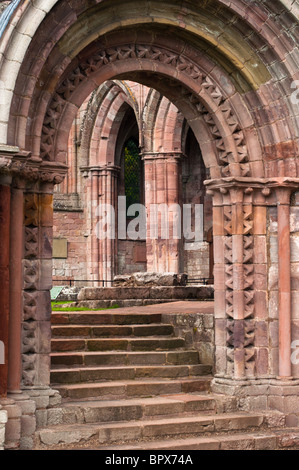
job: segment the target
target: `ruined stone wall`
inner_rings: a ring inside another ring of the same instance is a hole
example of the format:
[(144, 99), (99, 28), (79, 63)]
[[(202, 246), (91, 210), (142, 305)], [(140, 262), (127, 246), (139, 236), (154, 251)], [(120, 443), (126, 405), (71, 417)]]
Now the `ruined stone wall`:
[(142, 272), (146, 271), (146, 246), (145, 241), (119, 240), (118, 243), (118, 274), (129, 274), (137, 272)]
[(1, 405), (0, 407), (0, 450), (4, 450), (5, 434), (5, 425), (7, 421), (7, 413), (6, 411), (1, 409)]
[(185, 272), (188, 273), (188, 278), (193, 279), (201, 279), (203, 278), (208, 279), (210, 274), (209, 243), (205, 241), (201, 242), (193, 243), (185, 243), (184, 258)]
[(64, 278), (66, 279), (87, 280), (87, 244), (85, 216), (84, 212), (68, 212), (54, 212), (54, 238), (56, 237), (61, 239), (65, 238), (67, 241), (67, 258), (53, 258), (53, 280)]
[(192, 314), (162, 314), (162, 321), (173, 324), (175, 330), (175, 334), (184, 338), (186, 342), (186, 346), (191, 348), (195, 347), (199, 354), (200, 363), (206, 365), (214, 366), (215, 331), (214, 330), (214, 313)]

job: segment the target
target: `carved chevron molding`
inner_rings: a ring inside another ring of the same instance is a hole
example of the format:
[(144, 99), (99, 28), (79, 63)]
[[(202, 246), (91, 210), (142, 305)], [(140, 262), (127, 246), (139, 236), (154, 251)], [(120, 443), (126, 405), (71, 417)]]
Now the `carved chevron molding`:
[(221, 112), (222, 118), (222, 127), (227, 127), (226, 135), (230, 136), (229, 142), (223, 138), (222, 131), (216, 123), (216, 119), (206, 108), (203, 103), (203, 98), (189, 90), (181, 84), (176, 84), (179, 94), (188, 100), (195, 112), (202, 116), (210, 132), (211, 138), (215, 143), (218, 154), (218, 160), (221, 167), (223, 176), (231, 176), (230, 163), (238, 164), (240, 168), (240, 176), (250, 176), (250, 170), (245, 138), (237, 119), (229, 103), (216, 83), (200, 69), (198, 65), (182, 54), (177, 54), (164, 48), (145, 44), (128, 44), (99, 51), (75, 67), (58, 87), (48, 107), (43, 124), (41, 140), (41, 159), (48, 161), (55, 161), (55, 147), (56, 135), (65, 106), (71, 99), (72, 95), (79, 85), (88, 79), (92, 73), (96, 72), (107, 65), (120, 61), (132, 59), (159, 62), (185, 74), (199, 85)]

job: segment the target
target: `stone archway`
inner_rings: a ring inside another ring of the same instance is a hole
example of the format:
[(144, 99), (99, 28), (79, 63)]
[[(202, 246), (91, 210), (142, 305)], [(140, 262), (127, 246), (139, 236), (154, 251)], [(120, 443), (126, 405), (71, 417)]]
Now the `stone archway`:
[[(75, 114), (88, 94), (106, 80), (128, 78), (149, 86), (153, 85), (181, 110), (199, 142), (211, 179), (206, 183), (214, 202), (215, 287), (216, 363), (215, 390), (227, 392), (246, 385), (247, 393), (251, 393), (252, 381), (262, 387), (279, 377), (290, 379), (299, 375), (298, 369), (291, 364), (290, 356), (292, 323), (291, 318), (291, 277), (290, 212), (291, 194), (298, 190), (298, 151), (297, 124), (287, 119), (290, 112), (296, 117), (296, 110), (284, 93), (295, 76), (293, 63), (288, 55), (294, 50), (292, 34), (283, 38), (269, 2), (244, 9), (242, 2), (215, 1), (210, 1), (207, 10), (184, 3), (178, 14), (176, 2), (171, 2), (161, 14), (158, 2), (141, 2), (136, 13), (134, 1), (118, 10), (118, 18), (108, 1), (101, 2), (89, 9), (87, 3), (68, 2), (66, 13), (62, 1), (52, 1), (48, 11), (36, 8), (36, 21), (27, 30), (21, 22), (14, 32), (7, 33), (1, 70), (8, 106), (1, 113), (1, 138), (4, 146), (1, 152), (1, 186), (15, 198), (1, 208), (2, 218), (9, 223), (11, 211), (23, 208), (25, 217), (12, 218), (11, 230), (24, 235), (10, 240), (11, 257), (18, 252), (18, 259), (11, 265), (10, 274), (17, 297), (8, 296), (7, 301), (11, 307), (11, 324), (7, 319), (8, 307), (2, 317), (6, 339), (12, 331), (12, 325), (22, 325), (22, 342), (12, 334), (11, 345), (15, 352), (16, 363), (1, 369), (2, 377), (9, 377), (11, 391), (22, 387), (19, 371), (23, 372), (22, 385), (29, 393), (49, 387), (50, 307), (49, 303), (53, 185), (61, 182), (67, 169), (65, 163), (68, 134)], [(271, 334), (272, 322), (268, 276), (272, 265), (265, 247), (269, 242), (269, 229), (265, 222), (274, 209), (277, 216), (277, 238), (279, 251), (277, 282), (278, 313), (275, 319), (280, 339), (279, 348), (273, 345)], [(33, 5), (21, 4), (14, 19), (31, 17)], [(7, 279), (7, 258), (3, 262), (1, 280)], [(165, 33), (165, 25), (179, 35), (171, 37)], [(296, 24), (292, 11), (286, 10), (289, 22)], [(17, 71), (10, 77), (8, 73), (14, 65)], [(271, 47), (269, 57), (263, 47)], [(263, 104), (270, 95), (271, 105)], [(9, 34), (14, 34), (15, 41), (9, 41)], [(279, 117), (274, 111), (279, 105)], [(245, 40), (240, 33), (246, 31)], [(51, 31), (51, 40), (46, 36)]]
[[(64, 168), (67, 149), (67, 140), (70, 127), (79, 106), (95, 85), (106, 79), (131, 77), (149, 86), (155, 81), (156, 88), (163, 92), (184, 114), (202, 148), (204, 161), (213, 179), (220, 178), (250, 178), (263, 171), (262, 161), (255, 161), (256, 156), (248, 148), (245, 135), (246, 127), (239, 122), (236, 108), (242, 104), (242, 100), (231, 84), (231, 93), (235, 98), (232, 106), (227, 90), (221, 90), (220, 80), (207, 70), (207, 58), (203, 64), (201, 59), (195, 60), (196, 50), (189, 46), (187, 55), (163, 44), (167, 39), (159, 35), (159, 44), (154, 42), (155, 35), (149, 44), (143, 36), (143, 32), (139, 30), (135, 40), (128, 43), (128, 30), (125, 34), (121, 31), (95, 42), (80, 54), (80, 58), (68, 64), (48, 102), (46, 109), (43, 103), (44, 115), (42, 127), (40, 120), (33, 121), (31, 132), (33, 136), (41, 132), (40, 139), (33, 137), (33, 148), (40, 140), (40, 150), (41, 166), (45, 165)], [(253, 303), (254, 284), (253, 280), (237, 292), (243, 303), (248, 304), (250, 322), (254, 314)], [(224, 264), (215, 269), (217, 304), (220, 292), (228, 304), (226, 314), (231, 318), (229, 314), (231, 307), (226, 293), (232, 294), (224, 284), (220, 273)], [(247, 211), (247, 202), (243, 203), (242, 196), (238, 213), (238, 223), (247, 228), (247, 220), (252, 221), (252, 211)], [(248, 230), (238, 238), (238, 243), (253, 254), (252, 233), (252, 225)], [(247, 269), (247, 265), (252, 259), (252, 255), (245, 257), (245, 264), (238, 259), (238, 268)], [(31, 285), (30, 291), (26, 290), (25, 294), (30, 303), (37, 294)], [(243, 343), (243, 371), (242, 376), (246, 376), (246, 351)], [(183, 42), (177, 41), (176, 48), (182, 51), (187, 48)], [(25, 373), (28, 378), (28, 384), (34, 384), (31, 374)], [(148, 153), (145, 157), (147, 162), (156, 157)], [(243, 318), (244, 332), (247, 327), (246, 322), (247, 312)], [(41, 113), (36, 106), (32, 109), (37, 115)], [(244, 120), (248, 114), (242, 106)], [(232, 190), (236, 192), (236, 185), (234, 181)], [(218, 224), (216, 210), (214, 223)], [(253, 146), (256, 150), (258, 143), (257, 139)], [(250, 123), (249, 130), (253, 126), (252, 121), (248, 119)], [(238, 229), (234, 227), (231, 235)]]

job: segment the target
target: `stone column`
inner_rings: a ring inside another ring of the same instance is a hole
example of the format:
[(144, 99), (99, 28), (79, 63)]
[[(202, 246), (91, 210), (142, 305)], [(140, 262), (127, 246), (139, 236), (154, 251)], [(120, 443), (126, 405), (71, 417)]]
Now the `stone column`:
[(94, 280), (93, 286), (98, 286), (99, 275), (98, 267), (99, 261), (99, 247), (98, 240), (96, 232), (97, 220), (97, 212), (99, 197), (99, 173), (97, 168), (92, 168), (90, 171), (90, 191), (88, 195), (90, 198), (89, 204), (90, 208), (90, 238), (91, 236), (90, 244), (91, 248), (90, 255), (91, 260), (90, 263), (91, 274), (91, 279)]
[[(11, 184), (12, 176), (0, 176), (0, 236), (2, 248), (0, 252), (0, 269), (1, 301), (0, 328), (0, 339), (3, 340), (5, 347), (5, 364), (0, 366), (0, 378), (1, 404), (7, 415), (7, 422), (5, 428), (5, 436), (4, 449), (15, 449), (20, 447), (21, 431), (21, 419), (22, 411), (14, 398), (10, 395), (12, 374), (13, 375), (18, 399), (22, 396), (20, 389), (20, 376), (21, 372), (20, 347), (21, 338), (18, 332), (20, 332), (21, 318), (18, 318), (18, 324), (16, 323), (15, 310), (11, 310), (14, 300), (17, 302), (21, 300), (21, 290), (15, 293), (12, 288), (15, 284), (14, 271), (11, 267), (11, 255), (15, 246), (13, 238), (14, 232), (14, 209), (15, 205), (14, 192), (11, 188)], [(21, 214), (20, 221), (22, 227), (23, 221), (23, 208), (21, 204)], [(13, 325), (17, 329), (14, 336), (12, 332)], [(22, 229), (18, 236), (20, 240)], [(13, 370), (16, 365), (17, 371)], [(12, 354), (14, 346), (16, 348)], [(19, 266), (20, 270), (21, 275), (21, 266)], [(20, 244), (22, 248), (22, 240)]]
[(9, 360), (8, 383), (8, 389), (10, 393), (21, 393), (21, 373), (22, 368), (21, 359), (21, 335), (22, 313), (22, 298), (20, 294), (22, 290), (22, 263), (24, 247), (23, 230), (23, 197), (24, 183), (19, 180), (14, 180), (12, 185), (11, 194), (11, 215), (10, 238), (10, 290), (10, 314), (9, 337)]
[(216, 346), (216, 372), (219, 377), (230, 377), (238, 380), (254, 375), (254, 327), (253, 322), (254, 310), (253, 259), (253, 223), (252, 190), (248, 188), (243, 188), (236, 185), (221, 188), (219, 192), (213, 192), (214, 198), (213, 221), (215, 267), (214, 265), (215, 287)]
[(41, 386), (49, 386), (50, 380), (50, 359), (49, 355), (51, 350), (50, 340), (51, 334), (51, 306), (50, 291), (52, 287), (52, 259), (53, 215), (53, 184), (37, 183), (26, 189), (24, 197), (24, 242), (25, 246), (23, 264), (23, 315), (22, 336), (23, 368), (23, 383), (24, 387)]
[[(182, 218), (181, 205), (181, 153), (143, 153), (144, 167), (145, 189), (145, 204), (147, 212), (147, 272), (151, 271), (160, 273), (167, 272), (180, 273), (182, 261), (181, 257), (182, 251), (182, 224), (179, 217)], [(167, 212), (158, 214), (156, 218), (153, 209), (153, 205), (163, 205)], [(172, 211), (171, 206), (179, 208), (179, 211)], [(153, 215), (152, 220), (149, 216), (149, 213)]]
[(99, 279), (104, 280), (104, 286), (110, 287), (113, 285), (108, 281), (112, 281), (116, 273), (117, 247), (117, 212), (118, 208), (117, 199), (118, 192), (117, 188), (118, 184), (118, 179), (120, 168), (113, 165), (109, 165), (100, 168), (99, 175), (99, 204), (103, 204), (112, 208), (111, 218), (110, 222), (113, 224), (107, 234), (106, 238), (102, 240), (99, 240)]
[(216, 380), (226, 379), (227, 383), (235, 381), (245, 381), (259, 377), (270, 377), (269, 338), (268, 287), (267, 228), (267, 206), (273, 204), (273, 195), (267, 185), (268, 181), (246, 178), (219, 180), (210, 192), (213, 196), (213, 220), (215, 295)]
[[(93, 167), (90, 169), (91, 177), (91, 211), (92, 263), (94, 280), (103, 281), (98, 285), (107, 287), (111, 287), (111, 283), (116, 273), (117, 247), (117, 211), (118, 179), (120, 168), (113, 165), (107, 165), (105, 166)], [(110, 229), (107, 227), (102, 227), (102, 223), (108, 214), (103, 208), (112, 207), (111, 221), (114, 225)]]
[(11, 177), (8, 175), (0, 174), (0, 238), (1, 242), (0, 259), (0, 276), (1, 296), (0, 319), (0, 340), (4, 346), (4, 364), (1, 360), (0, 369), (0, 398), (4, 398), (7, 396), (8, 380), (8, 363), (9, 341), (9, 309), (10, 305), (9, 300), (9, 264), (10, 242), (10, 191)]
[[(216, 371), (212, 387), (214, 392), (237, 396), (240, 405), (247, 409), (277, 409), (285, 413), (289, 423), (298, 422), (299, 408), (293, 397), (298, 396), (299, 378), (291, 376), (291, 337), (292, 332), (291, 301), (290, 195), (299, 187), (299, 179), (277, 178), (262, 179), (244, 178), (224, 178), (206, 183), (213, 198), (213, 222), (215, 269), (215, 341)], [(268, 216), (272, 214), (272, 225), (276, 226), (276, 214), (275, 207), (277, 207), (277, 228), (278, 250), (275, 250), (275, 237), (269, 239), (271, 232), (267, 224)], [(278, 281), (278, 318), (275, 302), (275, 296), (269, 296), (270, 283), (274, 287)], [(278, 261), (278, 276), (276, 264), (276, 257)]]
[(291, 257), (290, 234), (290, 198), (291, 190), (285, 186), (285, 188), (276, 188), (277, 205), (278, 239), (278, 290), (279, 300), (278, 304), (279, 316), (279, 378), (284, 379), (290, 379), (292, 374), (291, 369)]

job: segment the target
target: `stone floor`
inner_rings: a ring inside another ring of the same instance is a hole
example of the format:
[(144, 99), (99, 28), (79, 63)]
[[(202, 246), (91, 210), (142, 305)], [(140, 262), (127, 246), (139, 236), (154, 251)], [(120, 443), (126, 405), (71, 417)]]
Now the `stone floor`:
[[(114, 311), (117, 313), (129, 314), (138, 313), (148, 313), (165, 314), (170, 313), (174, 314), (183, 313), (189, 314), (196, 313), (213, 313), (214, 309), (214, 301), (179, 301), (177, 302), (172, 302), (168, 303), (156, 304), (145, 306), (141, 306), (127, 307), (119, 308)], [(107, 309), (107, 313), (112, 311), (109, 309)], [(102, 313), (106, 312), (104, 309)]]

